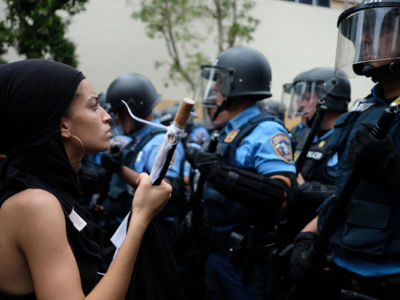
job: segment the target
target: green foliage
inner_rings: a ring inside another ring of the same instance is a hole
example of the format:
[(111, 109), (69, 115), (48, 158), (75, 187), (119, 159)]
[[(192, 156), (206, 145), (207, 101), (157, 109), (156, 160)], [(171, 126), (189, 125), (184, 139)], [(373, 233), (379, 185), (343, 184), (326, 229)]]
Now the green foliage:
[(168, 68), (168, 78), (165, 82), (166, 87), (170, 83), (175, 84), (184, 80), (188, 85), (189, 90), (194, 90), (200, 65), (211, 62), (209, 56), (201, 51), (202, 44), (214, 43), (219, 52), (243, 42), (247, 43), (253, 39), (252, 35), (260, 22), (250, 15), (250, 11), (255, 7), (255, 0), (141, 0), (138, 8), (134, 10), (132, 17), (144, 23), (147, 36), (153, 39), (164, 39), (170, 60), (155, 62), (155, 68)]
[(13, 38), (12, 31), (6, 26), (4, 21), (0, 21), (0, 64), (6, 63), (6, 62), (2, 57), (7, 51), (7, 45), (13, 44), (12, 43)]
[(5, 34), (0, 34), (0, 56), (5, 53), (5, 47), (15, 47), (18, 53), (29, 58), (47, 58), (62, 62), (70, 65), (76, 67), (78, 63), (75, 52), (76, 47), (74, 43), (69, 40), (65, 37), (66, 29), (70, 22), (68, 18), (63, 18), (60, 13), (64, 12), (63, 15), (72, 16), (84, 10), (84, 6), (87, 0), (4, 0), (7, 6), (6, 13), (6, 20), (0, 23)]

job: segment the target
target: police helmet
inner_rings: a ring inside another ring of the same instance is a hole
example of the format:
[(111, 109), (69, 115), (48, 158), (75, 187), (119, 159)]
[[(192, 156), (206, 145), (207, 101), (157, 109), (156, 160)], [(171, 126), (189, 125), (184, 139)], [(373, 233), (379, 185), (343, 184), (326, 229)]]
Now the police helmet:
[[(271, 69), (268, 61), (262, 53), (257, 50), (248, 47), (240, 46), (236, 46), (228, 49), (219, 54), (213, 65), (201, 65), (201, 78), (206, 80), (203, 85), (202, 102), (207, 102), (214, 97), (221, 97), (228, 102), (233, 98), (244, 97), (252, 99), (255, 101), (271, 97), (270, 87), (271, 85)], [(217, 95), (211, 94), (217, 90)]]
[(165, 109), (162, 113), (160, 117), (160, 122), (163, 124), (168, 126), (174, 119), (177, 112), (180, 104), (179, 101), (172, 105), (171, 105)]
[(128, 73), (119, 76), (111, 83), (107, 90), (106, 95), (107, 102), (110, 103), (112, 112), (116, 112), (124, 107), (121, 99), (128, 103), (133, 114), (140, 118), (144, 118), (151, 112), (161, 99), (161, 95), (157, 91), (149, 79), (140, 74), (134, 73)]
[(284, 93), (288, 93), (289, 100), (288, 117), (291, 118), (294, 116), (300, 116), (315, 109), (315, 108), (320, 101), (323, 101), (328, 110), (340, 113), (346, 112), (348, 109), (348, 104), (351, 99), (351, 90), (350, 83), (346, 75), (343, 71), (339, 70), (336, 73), (333, 68), (327, 67), (318, 67), (301, 73), (296, 76), (292, 84), (284, 84)]
[(284, 121), (285, 114), (286, 110), (286, 106), (281, 102), (276, 100), (271, 99), (267, 99), (267, 100), (258, 101), (257, 103), (258, 107), (262, 113), (267, 113), (277, 117), (281, 120)]
[(378, 75), (383, 72), (400, 72), (400, 0), (365, 0), (360, 4), (350, 8), (343, 12), (339, 17), (337, 25), (338, 27), (338, 37), (335, 66), (336, 71), (340, 69), (345, 71), (347, 75), (351, 76), (355, 74), (360, 75), (364, 75), (368, 77)]
[(107, 92), (103, 91), (99, 93), (98, 96), (99, 105), (106, 111), (109, 112), (111, 108), (110, 103), (107, 102), (106, 95), (106, 93)]

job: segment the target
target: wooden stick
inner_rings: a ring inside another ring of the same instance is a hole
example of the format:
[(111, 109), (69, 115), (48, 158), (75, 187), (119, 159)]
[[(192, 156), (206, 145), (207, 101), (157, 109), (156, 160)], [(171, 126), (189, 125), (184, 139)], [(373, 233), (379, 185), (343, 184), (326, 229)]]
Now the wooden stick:
[(184, 98), (181, 103), (179, 107), (175, 117), (174, 120), (175, 123), (182, 128), (185, 127), (186, 123), (188, 120), (190, 116), (190, 114), (193, 108), (195, 103), (192, 99), (188, 98)]

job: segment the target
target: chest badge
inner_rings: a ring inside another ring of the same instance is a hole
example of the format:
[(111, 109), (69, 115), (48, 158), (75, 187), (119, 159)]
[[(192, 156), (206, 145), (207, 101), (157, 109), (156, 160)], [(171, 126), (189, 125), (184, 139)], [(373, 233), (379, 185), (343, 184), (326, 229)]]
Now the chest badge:
[(239, 133), (239, 129), (235, 129), (228, 133), (224, 140), (224, 142), (229, 143), (231, 143), (235, 138), (238, 134)]
[(275, 134), (270, 140), (273, 147), (275, 151), (278, 155), (280, 157), (287, 163), (291, 163), (293, 162), (292, 157), (291, 143), (289, 137), (285, 134), (280, 132), (280, 133)]
[(294, 156), (294, 162), (297, 162), (297, 160), (301, 152), (299, 151), (295, 151)]
[(400, 104), (400, 96), (396, 98), (393, 102), (393, 103)]
[(324, 141), (321, 141), (318, 145), (319, 148), (323, 148), (325, 146), (326, 142), (327, 141), (322, 140)]

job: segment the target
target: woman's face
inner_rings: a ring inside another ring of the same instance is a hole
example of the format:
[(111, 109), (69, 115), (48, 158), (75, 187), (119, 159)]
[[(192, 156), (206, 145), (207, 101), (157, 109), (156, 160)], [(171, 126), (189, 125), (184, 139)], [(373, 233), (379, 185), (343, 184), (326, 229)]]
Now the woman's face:
[[(110, 115), (99, 105), (97, 94), (87, 79), (83, 79), (79, 85), (75, 94), (74, 98), (71, 102), (67, 116), (63, 117), (62, 122), (64, 121), (70, 134), (79, 138), (82, 142), (85, 150), (85, 154), (102, 151), (104, 151), (110, 147), (110, 139), (112, 136), (111, 129), (109, 122), (111, 119)], [(77, 147), (81, 147), (81, 145), (77, 145)], [(61, 128), (63, 131), (63, 124)]]

